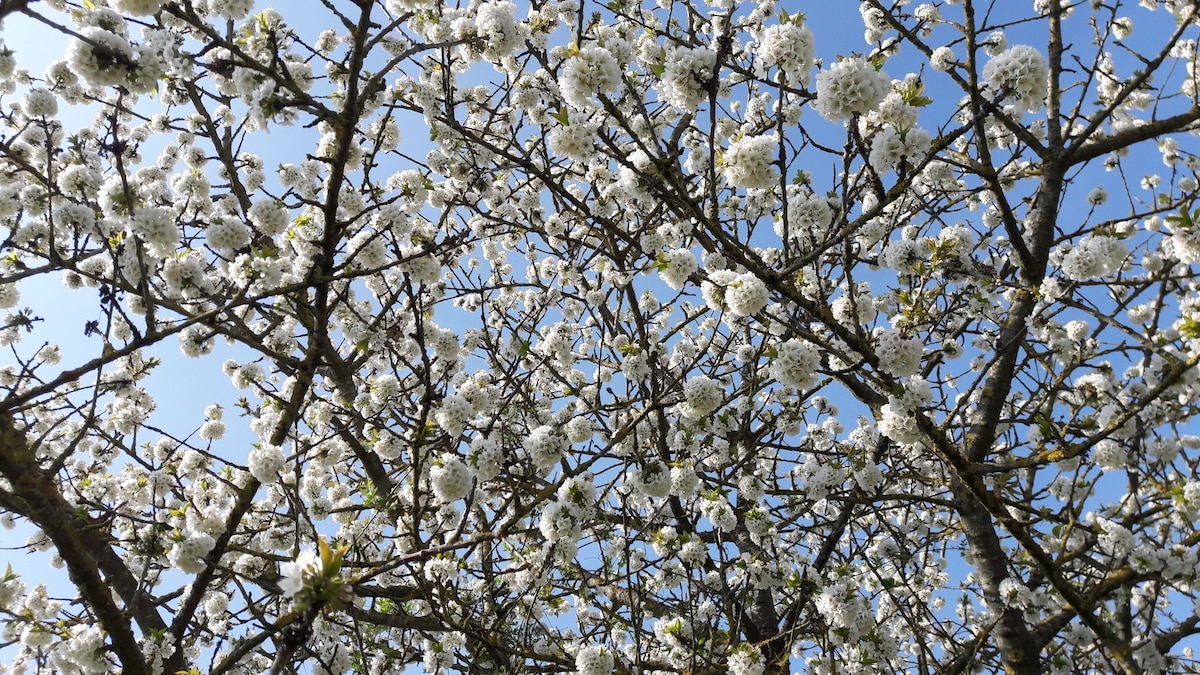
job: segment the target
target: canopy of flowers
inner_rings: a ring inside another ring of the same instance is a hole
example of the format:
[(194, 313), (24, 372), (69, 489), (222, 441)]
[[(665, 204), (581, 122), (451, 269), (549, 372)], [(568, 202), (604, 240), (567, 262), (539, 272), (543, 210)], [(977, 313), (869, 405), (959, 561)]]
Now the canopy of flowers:
[[(1193, 0), (852, 2), (812, 3), (701, 1), (322, 0), (259, 6), (252, 0), (3, 0), (0, 77), (0, 525), (17, 530), (7, 554), (65, 569), (60, 586), (9, 570), (0, 579), (0, 657), (9, 672), (399, 673), (417, 663), (429, 673), (1091, 673), (1196, 672), (1200, 519), (1200, 232), (1197, 57), (1200, 8)], [(59, 41), (26, 49), (16, 37), (36, 26)], [(864, 26), (863, 42), (845, 45), (846, 23)], [(231, 386), (201, 387), (198, 373), (219, 374)], [(46, 68), (26, 65), (49, 49), (59, 50)]]

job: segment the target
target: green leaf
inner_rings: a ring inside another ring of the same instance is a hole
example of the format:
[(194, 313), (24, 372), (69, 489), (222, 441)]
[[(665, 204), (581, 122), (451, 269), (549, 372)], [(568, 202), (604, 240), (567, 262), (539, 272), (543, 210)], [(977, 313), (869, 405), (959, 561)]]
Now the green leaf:
[(570, 126), (569, 113), (566, 108), (561, 108), (556, 112), (551, 114), (551, 117), (558, 121), (565, 126)]
[(1200, 338), (1200, 321), (1190, 318), (1184, 318), (1179, 329), (1180, 332), (1185, 338), (1192, 339)]

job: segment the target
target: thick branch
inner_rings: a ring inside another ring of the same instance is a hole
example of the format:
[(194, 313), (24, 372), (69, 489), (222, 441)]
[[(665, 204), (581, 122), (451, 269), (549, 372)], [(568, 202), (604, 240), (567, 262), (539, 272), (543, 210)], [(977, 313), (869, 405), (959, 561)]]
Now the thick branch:
[[(129, 618), (113, 599), (112, 589), (128, 591), (128, 581), (133, 577), (123, 565), (106, 579), (96, 559), (107, 546), (96, 549), (96, 537), (84, 536), (91, 523), (78, 517), (75, 511), (37, 464), (34, 451), (29, 445), (24, 432), (17, 428), (11, 413), (4, 411), (0, 413), (0, 472), (10, 483), (13, 495), (24, 507), (20, 512), (37, 525), (54, 544), (58, 553), (65, 563), (72, 581), (99, 624), (109, 636), (115, 653), (125, 673), (150, 675), (151, 670), (144, 657)], [(137, 616), (151, 625), (143, 626), (143, 630), (163, 628), (163, 621), (148, 606)]]

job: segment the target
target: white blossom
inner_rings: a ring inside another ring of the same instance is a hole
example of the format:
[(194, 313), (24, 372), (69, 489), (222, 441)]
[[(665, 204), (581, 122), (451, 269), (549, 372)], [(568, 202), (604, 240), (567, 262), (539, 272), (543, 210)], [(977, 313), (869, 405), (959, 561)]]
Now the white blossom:
[(823, 117), (833, 122), (846, 120), (856, 114), (863, 114), (874, 110), (883, 100), (890, 90), (890, 78), (882, 70), (878, 70), (863, 58), (843, 58), (818, 73), (816, 82), (817, 98), (814, 106)]
[(254, 444), (248, 459), (249, 471), (254, 478), (263, 483), (272, 483), (278, 480), (279, 474), (285, 467), (285, 457), (281, 447), (264, 443)]
[(930, 58), (930, 63), (932, 68), (937, 71), (944, 72), (948, 71), (956, 64), (956, 57), (952, 49), (947, 46), (941, 46), (934, 50)]
[(751, 136), (740, 139), (731, 144), (724, 154), (723, 161), (723, 171), (732, 186), (747, 188), (767, 188), (778, 183), (779, 173), (775, 165), (777, 157), (779, 138), (774, 133), (758, 136)]
[(776, 349), (776, 355), (770, 363), (770, 369), (771, 375), (783, 384), (800, 388), (810, 387), (815, 382), (820, 362), (820, 358), (818, 352), (808, 344), (796, 339), (792, 339), (779, 344)]
[(446, 503), (456, 501), (465, 497), (471, 492), (474, 477), (466, 464), (457, 455), (442, 454), (430, 471), (430, 478), (433, 491), (439, 500)]
[(920, 366), (923, 346), (920, 340), (916, 338), (905, 338), (899, 330), (889, 329), (881, 332), (877, 337), (876, 354), (879, 360), (880, 369), (896, 377), (905, 377), (915, 374)]
[(768, 26), (760, 39), (757, 53), (764, 68), (776, 67), (784, 73), (790, 81), (805, 86), (809, 85), (815, 52), (814, 37), (812, 30), (806, 25), (790, 22)]
[(617, 61), (609, 51), (599, 46), (589, 44), (566, 60), (559, 83), (564, 100), (577, 109), (588, 109), (595, 95), (608, 95), (616, 91), (620, 85), (621, 71)]
[(699, 266), (694, 254), (688, 249), (674, 249), (661, 254), (658, 263), (659, 274), (663, 281), (672, 289), (681, 290), (687, 282), (690, 276), (698, 271)]
[(1016, 114), (1020, 115), (1041, 109), (1048, 90), (1048, 69), (1045, 59), (1037, 49), (1026, 45), (1015, 45), (997, 55), (986, 63), (983, 70), (983, 79), (999, 94), (1006, 100), (1015, 102), (1013, 107)]
[(575, 660), (577, 675), (610, 675), (614, 669), (614, 658), (612, 653), (602, 646), (596, 645), (587, 645), (577, 652)]
[(1062, 260), (1062, 270), (1071, 280), (1084, 281), (1105, 277), (1119, 270), (1128, 255), (1128, 249), (1123, 242), (1110, 236), (1094, 235), (1079, 241), (1069, 248)]
[(684, 386), (684, 401), (680, 408), (681, 413), (688, 419), (699, 419), (709, 414), (722, 404), (725, 395), (723, 386), (717, 381), (705, 376), (695, 376), (688, 379)]
[(0, 309), (10, 309), (17, 306), (20, 301), (20, 294), (17, 289), (15, 284), (0, 284)]
[(280, 569), (281, 577), (278, 583), (280, 589), (285, 597), (292, 597), (304, 589), (312, 578), (320, 574), (323, 568), (322, 562), (316, 552), (312, 550), (306, 550), (299, 553), (296, 559), (282, 564)]
[(707, 87), (713, 76), (713, 69), (716, 63), (716, 53), (707, 47), (678, 47), (669, 52), (659, 86), (663, 98), (672, 105), (685, 112), (695, 111), (701, 103), (708, 98)]

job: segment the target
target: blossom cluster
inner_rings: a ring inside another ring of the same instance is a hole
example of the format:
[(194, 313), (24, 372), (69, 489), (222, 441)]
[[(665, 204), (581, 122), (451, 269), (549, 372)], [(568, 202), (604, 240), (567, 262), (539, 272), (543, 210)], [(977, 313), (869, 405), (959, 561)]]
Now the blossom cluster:
[(839, 60), (818, 73), (816, 82), (817, 98), (813, 106), (823, 117), (834, 122), (848, 120), (853, 116), (871, 112), (881, 103), (891, 89), (890, 79), (885, 72), (876, 68), (863, 57), (852, 57)]
[(704, 299), (709, 306), (717, 310), (724, 309), (736, 317), (746, 317), (756, 314), (766, 306), (769, 300), (769, 292), (764, 282), (751, 272), (739, 273), (727, 269), (710, 272), (710, 280), (703, 283), (701, 288)]
[(988, 61), (983, 68), (983, 78), (1003, 99), (1013, 101), (1012, 108), (1018, 117), (1028, 112), (1034, 112), (1041, 108), (1048, 91), (1048, 70), (1045, 59), (1036, 48), (1026, 45), (1014, 45)]
[(805, 86), (809, 85), (815, 53), (815, 41), (813, 31), (805, 23), (787, 22), (772, 25), (766, 28), (759, 40), (757, 54), (764, 68), (776, 67), (789, 80)]
[(723, 158), (723, 171), (732, 186), (747, 188), (767, 188), (777, 183), (779, 178), (778, 169), (774, 167), (779, 141), (777, 134), (746, 137), (733, 142), (725, 152)]

